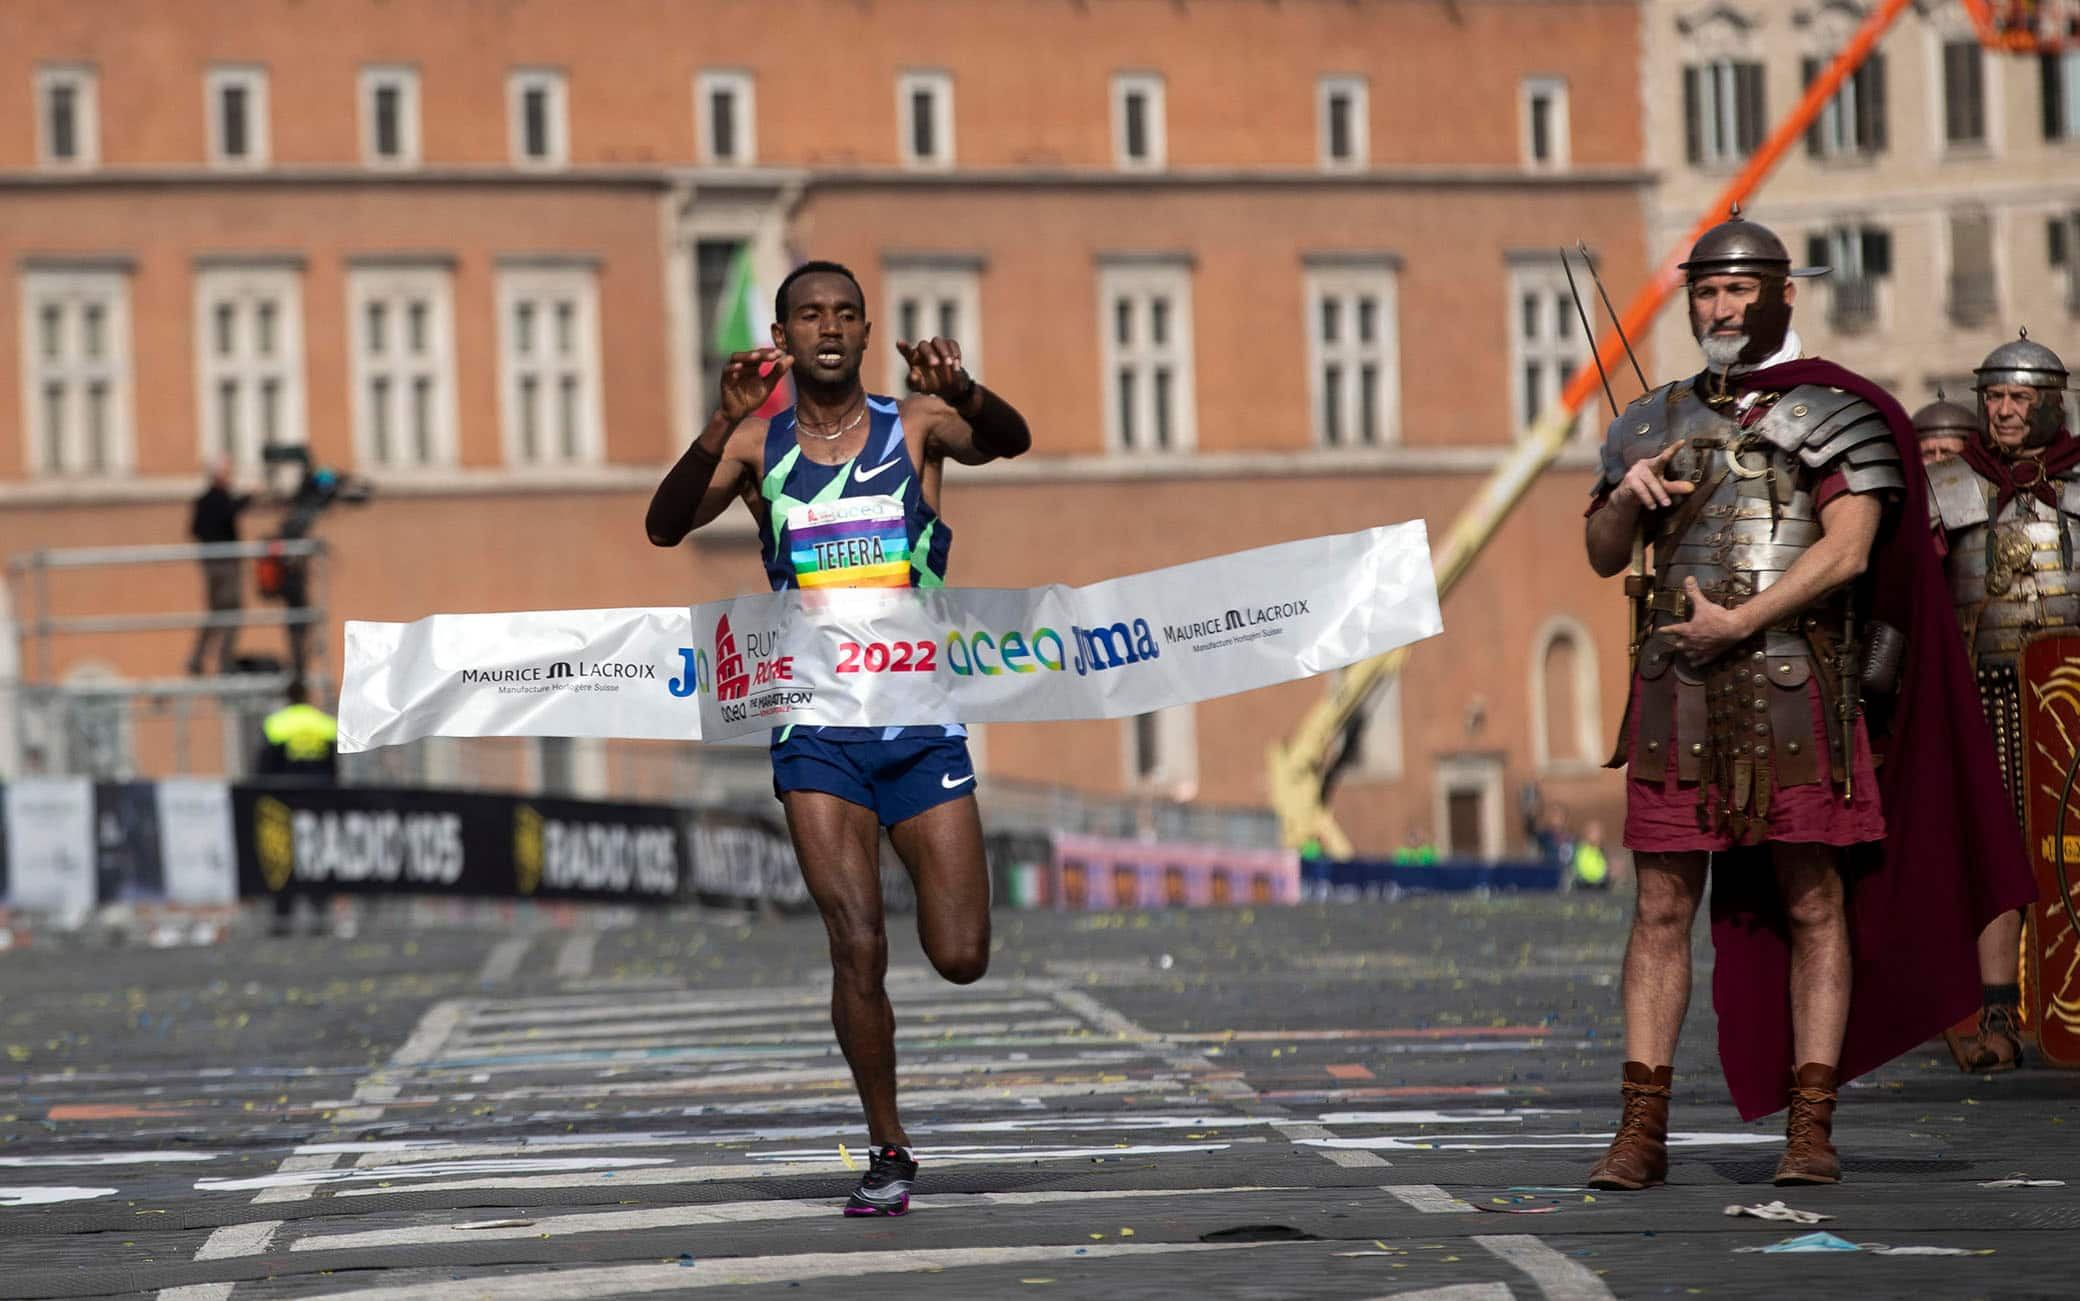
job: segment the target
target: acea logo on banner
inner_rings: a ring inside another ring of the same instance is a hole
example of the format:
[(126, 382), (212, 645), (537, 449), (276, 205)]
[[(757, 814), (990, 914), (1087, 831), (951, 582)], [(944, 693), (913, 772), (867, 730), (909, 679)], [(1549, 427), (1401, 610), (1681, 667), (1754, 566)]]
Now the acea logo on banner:
[(1161, 653), (1147, 620), (1138, 618), (1090, 628), (1072, 624), (1067, 638), (1053, 627), (999, 632), (948, 630), (942, 644), (934, 641), (859, 642), (840, 639), (837, 673), (936, 672), (942, 667), (958, 676), (994, 676), (1006, 673), (1073, 672), (1081, 677), (1159, 658)]

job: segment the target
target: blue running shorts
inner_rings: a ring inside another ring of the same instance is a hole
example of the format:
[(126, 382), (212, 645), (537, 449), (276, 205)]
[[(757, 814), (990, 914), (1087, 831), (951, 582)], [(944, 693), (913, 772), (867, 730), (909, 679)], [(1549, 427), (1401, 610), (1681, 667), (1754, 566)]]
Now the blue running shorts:
[(829, 794), (874, 811), (881, 826), (894, 826), (943, 803), (972, 794), (976, 786), (975, 770), (964, 738), (940, 736), (854, 741), (827, 740), (803, 729), (771, 747), (775, 795), (804, 790)]

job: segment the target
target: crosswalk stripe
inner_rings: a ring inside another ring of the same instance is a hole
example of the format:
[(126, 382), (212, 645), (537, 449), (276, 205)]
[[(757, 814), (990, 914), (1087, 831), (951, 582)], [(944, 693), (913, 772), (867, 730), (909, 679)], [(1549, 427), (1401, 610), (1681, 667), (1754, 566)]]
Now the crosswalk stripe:
[[(545, 1045), (561, 1046), (569, 1044), (573, 1050), (586, 1052), (633, 1051), (667, 1048), (684, 1042), (682, 1036), (633, 1034), (571, 1042), (570, 1036), (488, 1041), (473, 1037), (449, 1043), (449, 1052), (484, 1057), (516, 1056), (539, 1053)], [(926, 1042), (937, 1039), (983, 1035), (999, 1036), (1022, 1032), (1071, 1031), (1084, 1025), (1075, 1019), (922, 1023), (908, 1023), (898, 1017), (897, 1041)], [(720, 1048), (799, 1044), (813, 1036), (798, 1029), (766, 1032), (739, 1032), (715, 1036), (702, 1046)]]
[[(462, 1037), (475, 1042), (542, 1037), (553, 1034), (562, 1038), (664, 1033), (693, 1033), (786, 1024), (828, 1027), (830, 1012), (825, 1005), (802, 1009), (778, 1009), (762, 1013), (706, 1016), (693, 1014), (630, 1019), (635, 1013), (619, 1005), (603, 1009), (597, 1018), (573, 1018), (551, 1030), (539, 1024), (482, 1029), (472, 1020)], [(896, 1006), (899, 1022), (1052, 1010), (1055, 1005), (1048, 1001), (1034, 1000), (966, 1005)]]
[(1292, 1248), (1296, 1243), (1092, 1244), (810, 1253), (759, 1257), (727, 1257), (695, 1261), (692, 1268), (679, 1265), (622, 1265), (442, 1281), (424, 1280), (401, 1286), (323, 1293), (319, 1297), (374, 1301), (559, 1301), (572, 1296), (602, 1297), (869, 1274), (903, 1273), (1043, 1261), (1068, 1263), (1113, 1258), (1144, 1258), (1175, 1254)]
[[(765, 1200), (552, 1215), (471, 1229), (463, 1224), (421, 1225), (394, 1229), (311, 1235), (295, 1240), (291, 1251), (335, 1250), (444, 1244), (491, 1239), (534, 1239), (714, 1224), (747, 1223), (830, 1217), (836, 1205), (834, 1200)], [(912, 1210), (955, 1210), (1002, 1206), (1035, 1206), (1056, 1203), (1084, 1204), (1104, 1201), (1199, 1198), (1291, 1189), (1254, 1186), (1189, 1189), (1126, 1189), (1077, 1192), (1057, 1191), (919, 1195), (913, 1199)]]

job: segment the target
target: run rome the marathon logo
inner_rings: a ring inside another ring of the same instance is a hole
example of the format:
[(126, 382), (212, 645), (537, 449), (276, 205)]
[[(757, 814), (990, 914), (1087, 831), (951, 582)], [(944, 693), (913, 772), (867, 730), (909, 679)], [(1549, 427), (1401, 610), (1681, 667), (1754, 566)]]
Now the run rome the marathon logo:
[(563, 690), (583, 692), (618, 692), (628, 683), (657, 681), (660, 677), (660, 665), (630, 660), (600, 659), (553, 660), (543, 664), (460, 670), (457, 677), (465, 686), (491, 686), (501, 694), (535, 694)]
[[(793, 655), (778, 654), (779, 629), (745, 632), (741, 644), (726, 615), (720, 618), (715, 631), (713, 689), (723, 720), (732, 724), (767, 715), (781, 714), (811, 704), (815, 689), (800, 684), (796, 678)], [(705, 666), (691, 649), (681, 647), (682, 675), (669, 686), (675, 696), (709, 688)]]
[(1171, 644), (1186, 644), (1196, 653), (1283, 633), (1287, 621), (1311, 613), (1308, 600), (1303, 598), (1262, 605), (1226, 609), (1205, 619), (1163, 626), (1164, 641)]

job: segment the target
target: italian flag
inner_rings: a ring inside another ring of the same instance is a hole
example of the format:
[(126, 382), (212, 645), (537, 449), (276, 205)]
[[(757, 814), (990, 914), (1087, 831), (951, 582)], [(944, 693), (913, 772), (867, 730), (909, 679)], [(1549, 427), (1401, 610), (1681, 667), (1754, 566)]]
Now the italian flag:
[[(724, 357), (736, 352), (770, 346), (769, 333), (760, 327), (767, 321), (766, 298), (754, 274), (749, 242), (739, 244), (730, 265), (724, 291), (718, 303), (712, 334), (717, 355)], [(768, 418), (787, 409), (793, 402), (791, 383), (783, 379), (755, 415)]]

